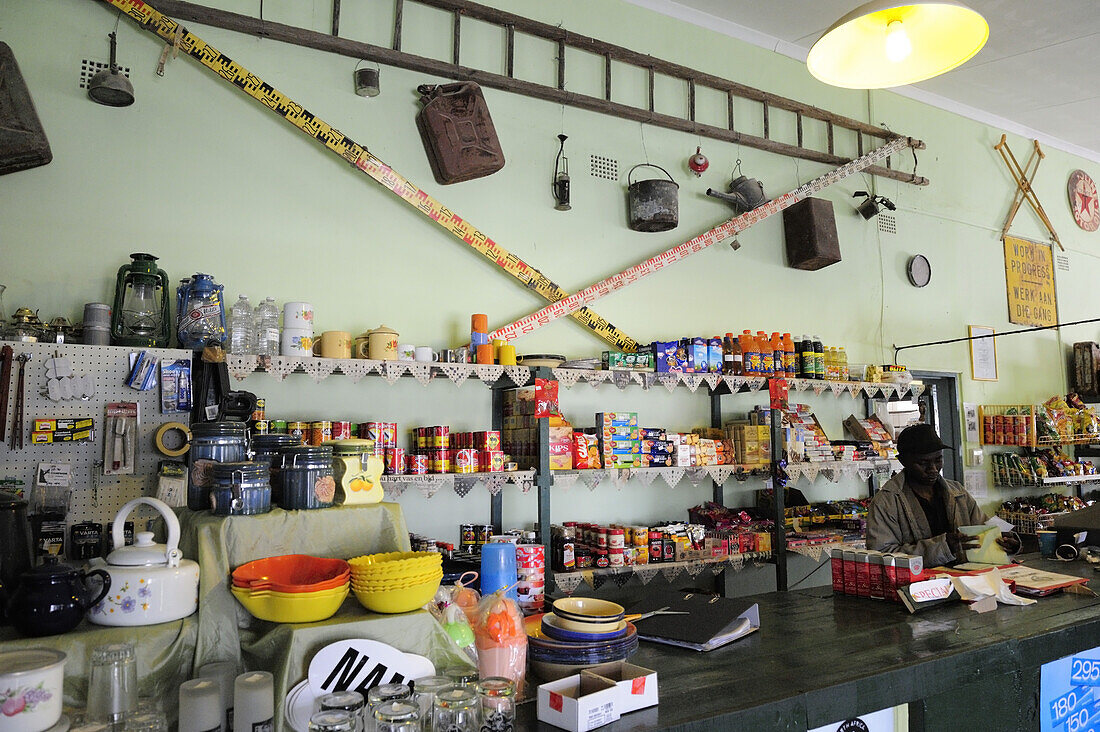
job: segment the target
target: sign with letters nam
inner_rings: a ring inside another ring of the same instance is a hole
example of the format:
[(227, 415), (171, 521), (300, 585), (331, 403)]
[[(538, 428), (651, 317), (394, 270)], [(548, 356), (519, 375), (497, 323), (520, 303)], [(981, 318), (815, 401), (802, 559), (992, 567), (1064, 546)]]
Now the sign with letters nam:
[(1017, 238), (1007, 236), (1003, 239), (1009, 322), (1018, 324), (1040, 326), (1051, 326), (1057, 324), (1057, 309), (1052, 252), (1051, 246)]

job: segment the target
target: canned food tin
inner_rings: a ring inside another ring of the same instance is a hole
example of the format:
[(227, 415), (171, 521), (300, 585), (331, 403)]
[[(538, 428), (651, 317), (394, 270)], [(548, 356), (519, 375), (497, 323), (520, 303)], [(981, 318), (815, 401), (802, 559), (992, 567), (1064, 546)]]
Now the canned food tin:
[(390, 475), (397, 475), (403, 473), (405, 464), (405, 450), (401, 448), (386, 448), (384, 453), (385, 463), (385, 474)]
[(445, 426), (434, 426), (427, 428), (428, 432), (429, 442), (428, 447), (434, 449), (446, 449), (450, 447), (450, 427)]
[(253, 421), (257, 421), (266, 419), (265, 411), (266, 401), (264, 398), (256, 398), (256, 406), (251, 418)]
[(472, 545), (477, 543), (478, 527), (473, 524), (460, 524), (460, 544), (467, 544)]
[(497, 451), (501, 449), (501, 432), (495, 431), (481, 431), (472, 433), (473, 442), (472, 446), (480, 450), (487, 451)]
[(536, 545), (522, 544), (517, 547), (516, 553), (517, 565), (517, 571), (527, 569), (543, 571), (545, 567), (545, 548), (541, 545)]
[(489, 542), (494, 530), (492, 525), (476, 525), (477, 532), (476, 539), (476, 544), (483, 545), (489, 543)]
[(502, 472), (504, 469), (504, 455), (503, 451), (478, 451), (478, 459), (479, 471), (484, 472)]
[(253, 433), (257, 435), (264, 434), (268, 434), (270, 431), (270, 423), (266, 420), (257, 420), (252, 423)]
[(308, 440), (308, 434), (310, 429), (309, 422), (293, 421), (287, 423), (287, 433), (295, 436), (301, 439), (304, 445)]
[(460, 449), (455, 451), (455, 472), (465, 474), (478, 472), (478, 458), (477, 451), (473, 449)]
[(340, 440), (351, 439), (353, 435), (352, 430), (352, 423), (347, 420), (340, 420), (338, 421), (333, 421), (331, 427), (331, 439), (336, 440)]
[(412, 475), (422, 475), (428, 472), (429, 463), (427, 455), (416, 454), (411, 455), (406, 455), (406, 473)]
[(332, 421), (316, 421), (311, 423), (308, 443), (313, 446), (319, 446), (324, 442), (332, 440), (334, 435), (332, 433), (333, 425)]
[(270, 421), (270, 433), (283, 434), (287, 433), (288, 425), (287, 421), (279, 419)]

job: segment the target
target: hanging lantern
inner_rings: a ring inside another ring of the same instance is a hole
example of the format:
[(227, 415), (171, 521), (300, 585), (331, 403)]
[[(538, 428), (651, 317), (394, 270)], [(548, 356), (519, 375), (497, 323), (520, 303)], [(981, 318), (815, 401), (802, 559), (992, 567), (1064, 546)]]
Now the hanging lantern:
[(167, 274), (156, 266), (157, 257), (143, 253), (133, 253), (131, 262), (120, 267), (117, 278), (111, 329), (113, 345), (166, 348), (169, 344), (168, 282)]
[(698, 147), (695, 154), (688, 159), (688, 166), (691, 171), (696, 177), (700, 177), (702, 173), (706, 171), (709, 166), (709, 161), (706, 156), (701, 153), (701, 147)]

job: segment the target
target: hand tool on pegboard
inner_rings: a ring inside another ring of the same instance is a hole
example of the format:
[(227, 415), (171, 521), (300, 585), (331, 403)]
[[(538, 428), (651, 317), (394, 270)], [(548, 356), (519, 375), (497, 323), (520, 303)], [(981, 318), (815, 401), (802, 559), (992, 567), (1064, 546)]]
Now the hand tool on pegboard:
[[(542, 297), (551, 302), (567, 297), (568, 293), (538, 270), (501, 246), (402, 176), (366, 149), (295, 102), (171, 19), (140, 0), (101, 0), (121, 11), (166, 42), (171, 43), (231, 84), (256, 100), (372, 178), (461, 241)], [(605, 319), (584, 307), (569, 313), (596, 335), (620, 350), (635, 352), (640, 344)]]
[(0, 444), (6, 439), (6, 431), (10, 386), (11, 368), (13, 357), (13, 351), (11, 345), (4, 345), (0, 351)]
[(21, 450), (24, 446), (24, 424), (25, 384), (26, 364), (31, 358), (25, 353), (21, 353), (15, 358), (18, 374), (12, 428), (9, 445), (12, 450)]
[[(1006, 135), (1002, 134), (1001, 140), (993, 147), (999, 152), (1016, 184), (1018, 189), (1014, 197), (1014, 202), (1002, 233), (1003, 240), (1020, 205), (1019, 197), (1027, 201), (1047, 228), (1053, 240), (1061, 250), (1065, 251), (1055, 231), (1032, 186), (1032, 182), (1037, 172), (1039, 160), (1045, 157), (1041, 150), (1037, 141), (1034, 142), (1035, 147), (1025, 167), (1021, 167), (1008, 145)], [(1036, 159), (1034, 170), (1029, 171), (1032, 158)]]
[(789, 192), (751, 211), (735, 217), (716, 227), (660, 254), (558, 301), (526, 317), (505, 326), (489, 334), (489, 338), (511, 340), (540, 328), (581, 307), (732, 236), (849, 176), (910, 145), (910, 138), (898, 137), (880, 147)]

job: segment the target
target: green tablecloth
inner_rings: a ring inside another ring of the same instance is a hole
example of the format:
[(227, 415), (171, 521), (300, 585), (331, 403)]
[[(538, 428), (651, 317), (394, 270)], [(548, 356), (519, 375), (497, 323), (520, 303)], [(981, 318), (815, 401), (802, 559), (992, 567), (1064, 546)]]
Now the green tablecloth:
[(276, 729), (289, 729), (283, 726), (283, 699), (295, 685), (306, 678), (310, 661), (315, 653), (327, 645), (340, 640), (363, 639), (380, 641), (407, 653), (423, 655), (433, 662), (437, 670), (452, 665), (472, 665), (431, 614), (424, 610), (394, 615), (373, 614), (365, 610), (352, 594), (333, 618), (322, 622), (305, 624), (276, 624), (257, 621), (255, 627), (241, 632), (243, 660), (245, 668), (269, 670), (274, 674), (276, 707)]
[[(350, 506), (308, 511), (285, 511), (277, 508), (258, 516), (214, 516), (208, 511), (193, 512), (186, 509), (177, 509), (181, 530), (180, 548), (186, 558), (198, 561), (200, 568), (198, 627), (194, 661), (195, 672), (202, 664), (217, 661), (241, 662), (241, 630), (259, 624), (236, 601), (229, 590), (231, 569), (255, 559), (286, 554), (307, 554), (323, 557), (348, 558), (365, 554), (409, 549), (408, 533), (399, 503), (381, 503), (365, 506)], [(270, 670), (268, 666), (254, 666)]]
[(0, 652), (33, 647), (47, 647), (59, 650), (67, 654), (64, 672), (64, 706), (82, 709), (86, 704), (89, 660), (92, 650), (99, 645), (128, 641), (134, 644), (137, 658), (138, 696), (158, 699), (170, 719), (175, 719), (178, 702), (178, 686), (192, 676), (192, 664), (199, 626), (197, 613), (178, 621), (137, 627), (114, 627), (95, 625), (85, 621), (67, 634), (37, 638), (22, 638), (10, 627), (0, 628)]

